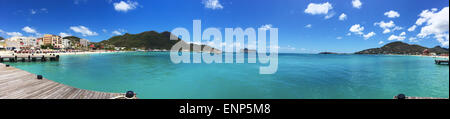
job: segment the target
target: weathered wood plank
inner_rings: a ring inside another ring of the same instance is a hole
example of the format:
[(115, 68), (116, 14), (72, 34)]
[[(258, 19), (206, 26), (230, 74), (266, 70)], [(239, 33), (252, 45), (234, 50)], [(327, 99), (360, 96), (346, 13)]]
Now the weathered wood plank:
[(5, 67), (5, 65), (0, 62), (0, 99), (109, 99), (116, 96), (122, 94), (116, 93), (109, 93), (93, 91), (85, 90), (72, 87), (62, 84), (46, 79), (38, 80), (36, 77), (36, 75), (13, 67)]

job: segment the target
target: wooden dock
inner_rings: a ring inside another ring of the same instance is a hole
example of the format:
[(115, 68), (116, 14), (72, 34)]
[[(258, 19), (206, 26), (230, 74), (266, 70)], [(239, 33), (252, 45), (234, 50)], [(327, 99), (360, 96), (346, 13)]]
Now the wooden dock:
[(435, 60), (435, 63), (440, 65), (444, 64), (448, 65), (449, 64), (449, 60)]
[(23, 55), (18, 54), (14, 55), (10, 54), (12, 55), (1, 55), (0, 58), (0, 62), (34, 62), (39, 61), (43, 62), (48, 61), (59, 61), (60, 56), (59, 55), (51, 54), (46, 55), (42, 54), (38, 55), (30, 54)]
[(117, 93), (109, 93), (93, 91), (85, 90), (76, 88), (55, 82), (44, 78), (40, 80), (37, 79), (37, 75), (29, 73), (23, 70), (12, 67), (8, 67), (4, 64), (0, 63), (0, 99), (112, 99), (119, 96), (125, 96), (125, 94)]

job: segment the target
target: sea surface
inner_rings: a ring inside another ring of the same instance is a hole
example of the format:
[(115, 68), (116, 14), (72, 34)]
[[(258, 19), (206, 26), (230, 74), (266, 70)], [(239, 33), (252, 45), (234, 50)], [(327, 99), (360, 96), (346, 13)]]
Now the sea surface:
[(267, 65), (256, 63), (258, 64), (208, 64), (204, 63), (196, 64), (175, 64), (171, 62), (169, 52), (131, 52), (127, 53), (98, 54), (84, 55), (62, 55), (59, 62), (30, 62), (6, 63), (35, 74), (40, 74), (51, 80), (78, 88), (98, 91), (124, 93), (131, 90), (137, 93), (139, 98), (158, 99), (391, 99), (396, 95), (402, 93), (408, 96), (435, 97), (449, 98), (449, 65), (434, 65), (434, 58), (429, 57), (409, 56), (375, 55), (331, 55), (309, 54), (279, 54), (279, 61), (278, 70), (275, 74), (267, 75), (259, 74), (259, 67)]

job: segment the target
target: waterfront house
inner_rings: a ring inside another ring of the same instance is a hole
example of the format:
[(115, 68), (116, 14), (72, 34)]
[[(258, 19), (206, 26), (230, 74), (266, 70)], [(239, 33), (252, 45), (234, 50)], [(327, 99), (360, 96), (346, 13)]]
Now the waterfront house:
[(80, 39), (80, 45), (83, 47), (88, 47), (89, 43), (90, 44), (89, 40), (85, 39)]
[(10, 38), (6, 40), (5, 41), (6, 49), (9, 50), (25, 50), (36, 49), (34, 48), (39, 47), (36, 42), (37, 42), (37, 39), (33, 37), (31, 37), (15, 36)]
[(62, 48), (62, 37), (57, 35), (45, 34), (43, 38), (43, 44), (46, 45), (51, 45), (55, 48), (60, 49), (58, 48)]
[(5, 49), (6, 49), (6, 45), (5, 40), (0, 40), (0, 50)]

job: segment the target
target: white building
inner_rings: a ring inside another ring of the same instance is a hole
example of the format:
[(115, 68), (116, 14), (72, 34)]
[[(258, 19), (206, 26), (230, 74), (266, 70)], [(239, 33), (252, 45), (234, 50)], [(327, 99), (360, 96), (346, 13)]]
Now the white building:
[(89, 40), (84, 39), (80, 39), (80, 45), (83, 47), (88, 47), (89, 43), (90, 43)]
[(62, 39), (62, 44), (61, 48), (66, 49), (71, 48), (71, 44), (70, 40), (66, 39)]
[(33, 37), (31, 37), (15, 36), (10, 38), (6, 40), (5, 39), (6, 49), (11, 50), (15, 49), (19, 50), (23, 50), (30, 49), (32, 50), (36, 48), (38, 48), (41, 46), (37, 43), (37, 39)]

